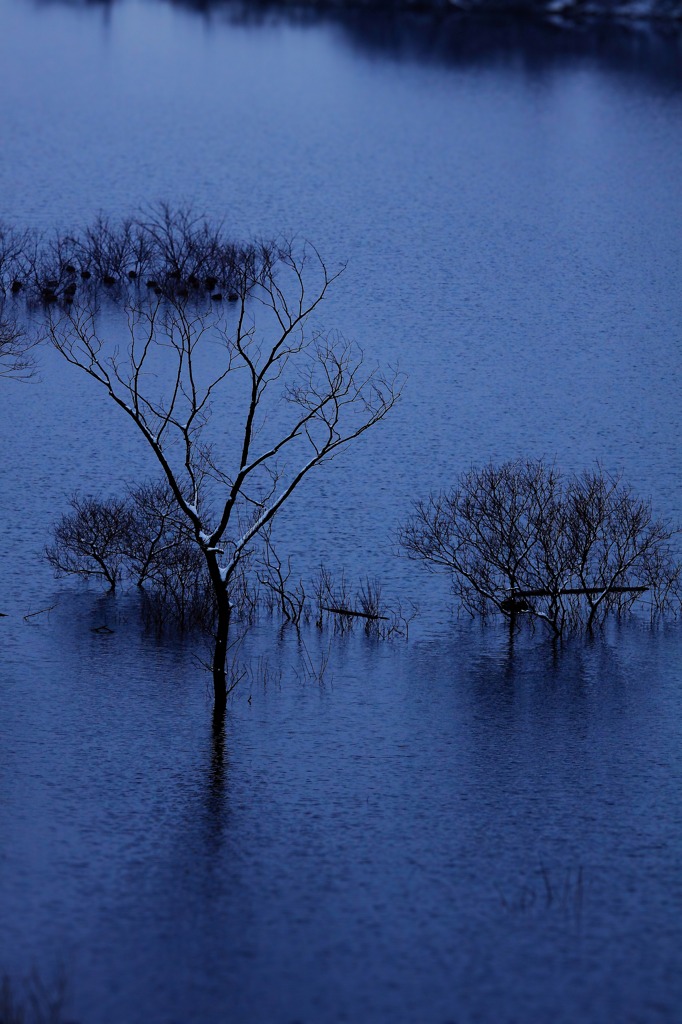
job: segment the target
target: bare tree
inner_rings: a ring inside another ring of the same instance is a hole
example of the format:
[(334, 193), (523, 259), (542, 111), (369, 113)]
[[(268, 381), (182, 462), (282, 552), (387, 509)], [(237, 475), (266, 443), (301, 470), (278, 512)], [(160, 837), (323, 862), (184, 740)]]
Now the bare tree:
[(492, 464), (464, 473), (453, 489), (416, 502), (412, 516), (399, 532), (400, 543), (409, 556), (450, 572), (455, 597), (471, 614), (484, 616), (493, 610), (501, 613), (514, 624), (520, 614), (546, 623), (556, 635), (567, 629), (592, 628), (610, 613), (628, 611), (645, 592), (650, 596), (652, 613), (679, 609), (682, 567), (670, 544), (677, 531), (653, 515), (650, 503), (637, 498), (619, 477), (611, 477), (599, 468), (565, 480), (554, 466), (539, 460), (517, 461), (497, 466)]
[[(128, 306), (128, 334), (124, 348), (99, 335), (95, 310), (77, 307), (49, 316), (49, 333), (55, 346), (68, 362), (87, 373), (137, 426), (161, 468), (181, 516), (188, 525), (194, 544), (203, 556), (215, 598), (216, 618), (213, 675), (216, 708), (225, 708), (229, 635), (233, 608), (232, 591), (238, 584), (242, 564), (253, 544), (312, 470), (336, 455), (385, 416), (399, 397), (401, 380), (397, 372), (368, 368), (362, 351), (355, 343), (311, 327), (309, 322), (339, 273), (331, 273), (313, 248), (279, 244), (268, 248), (268, 265), (248, 259), (234, 267), (235, 300), (226, 314), (217, 308), (207, 312), (171, 293)], [(218, 417), (216, 399), (221, 392), (228, 401)]]
[(4, 315), (1, 300), (0, 302), (0, 377), (11, 377), (18, 380), (29, 380), (35, 373), (35, 363), (31, 351), (35, 344), (34, 340), (30, 339), (13, 318)]

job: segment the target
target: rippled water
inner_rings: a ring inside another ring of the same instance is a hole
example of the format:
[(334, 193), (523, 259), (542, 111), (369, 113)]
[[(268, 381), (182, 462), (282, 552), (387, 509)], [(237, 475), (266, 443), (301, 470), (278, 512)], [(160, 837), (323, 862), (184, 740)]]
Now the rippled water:
[[(392, 537), (411, 500), (485, 458), (548, 455), (570, 470), (598, 460), (618, 469), (668, 517), (682, 517), (682, 458), (679, 447), (682, 319), (682, 81), (677, 40), (648, 35), (545, 35), (536, 27), (430, 27), (426, 20), (234, 21), (228, 14), (140, 2), (86, 7), (1, 0), (0, 25), (0, 216), (46, 228), (85, 221), (100, 209), (116, 214), (157, 198), (193, 202), (246, 236), (287, 231), (312, 239), (332, 263), (349, 262), (324, 311), (325, 322), (359, 339), (372, 359), (399, 361), (409, 380), (401, 405), (378, 431), (310, 483), (281, 525), (281, 536), (305, 572), (322, 558), (352, 575), (377, 571), (394, 597), (421, 605), (408, 642), (380, 646), (358, 635), (335, 642), (322, 686), (305, 674), (297, 639), (263, 620), (248, 640), (253, 672), (236, 691), (224, 739), (212, 734), (207, 679), (188, 645), (144, 638), (130, 604), (53, 581), (40, 556), (50, 527), (73, 487), (108, 491), (152, 469), (141, 444), (89, 386), (44, 352), (39, 382), (2, 385), (0, 618), (0, 964), (16, 977), (37, 962), (48, 974), (61, 958), (71, 981), (74, 1014), (83, 1022), (272, 1022), (675, 1021), (681, 999), (680, 628), (622, 624), (592, 643), (574, 641), (556, 652), (538, 634), (509, 645), (504, 631), (451, 620), (445, 583), (396, 558)], [(306, 635), (307, 654), (319, 666), (330, 638)], [(114, 634), (91, 632), (106, 620)]]

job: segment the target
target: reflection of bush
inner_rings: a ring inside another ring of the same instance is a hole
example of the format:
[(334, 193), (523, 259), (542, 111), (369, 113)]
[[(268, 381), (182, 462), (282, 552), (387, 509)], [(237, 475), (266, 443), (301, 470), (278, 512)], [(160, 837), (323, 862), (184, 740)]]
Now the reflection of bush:
[(457, 601), (474, 616), (498, 611), (514, 622), (519, 615), (544, 622), (556, 633), (600, 625), (611, 612), (625, 613), (646, 593), (652, 614), (680, 611), (682, 567), (669, 544), (678, 531), (653, 516), (650, 503), (637, 498), (619, 477), (611, 477), (600, 468), (565, 479), (556, 468), (541, 461), (515, 461), (496, 466), (492, 464), (464, 473), (453, 489), (415, 503), (413, 515), (400, 532), (401, 545), (409, 556), (449, 571)]
[(66, 1024), (65, 1012), (68, 986), (64, 970), (57, 970), (53, 978), (47, 979), (34, 969), (19, 983), (4, 973), (0, 978), (0, 1024)]

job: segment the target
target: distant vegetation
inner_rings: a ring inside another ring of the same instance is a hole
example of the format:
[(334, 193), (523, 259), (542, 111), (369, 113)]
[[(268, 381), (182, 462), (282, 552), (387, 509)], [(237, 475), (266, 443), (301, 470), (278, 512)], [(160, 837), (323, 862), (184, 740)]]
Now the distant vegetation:
[(434, 14), (440, 16), (450, 14), (454, 16), (479, 15), (550, 17), (555, 24), (565, 22), (584, 22), (590, 19), (635, 20), (640, 22), (648, 18), (672, 20), (682, 17), (682, 5), (679, 0), (649, 0), (644, 4), (639, 0), (619, 0), (618, 4), (607, 0), (247, 0), (179, 0), (184, 7), (204, 12), (208, 8), (229, 9), (244, 17), (255, 18), (261, 13), (281, 10), (294, 12), (300, 16), (300, 12), (316, 11), (347, 12), (365, 11), (374, 12), (412, 12), (419, 15)]
[(592, 19), (635, 20), (639, 22), (648, 18), (674, 20), (682, 18), (682, 3), (678, 0), (621, 0), (614, 4), (611, 0), (254, 0), (248, 3), (243, 0), (184, 0), (184, 6), (204, 10), (207, 6), (235, 8), (252, 17), (259, 11), (291, 10), (295, 11), (308, 10), (352, 12), (359, 10), (393, 12), (411, 12), (422, 15), (430, 14), (442, 17), (448, 14), (463, 17), (467, 15), (504, 15), (508, 17), (545, 17), (557, 24), (574, 22), (583, 23)]

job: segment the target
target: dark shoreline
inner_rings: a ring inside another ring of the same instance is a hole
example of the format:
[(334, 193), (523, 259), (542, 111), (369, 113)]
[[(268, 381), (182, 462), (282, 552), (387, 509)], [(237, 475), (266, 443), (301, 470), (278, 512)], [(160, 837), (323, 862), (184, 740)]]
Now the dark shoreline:
[[(638, 28), (654, 25), (678, 30), (682, 28), (682, 0), (169, 0), (173, 5), (207, 14), (221, 12), (239, 20), (250, 21), (279, 14), (302, 19), (318, 16), (353, 16), (359, 14), (387, 16), (418, 15), (441, 19), (454, 19), (461, 23), (472, 20), (503, 19), (521, 22), (532, 22), (568, 30), (581, 30), (605, 25)], [(35, 0), (39, 4), (65, 3), (70, 6), (107, 7), (114, 5), (118, 0)]]

